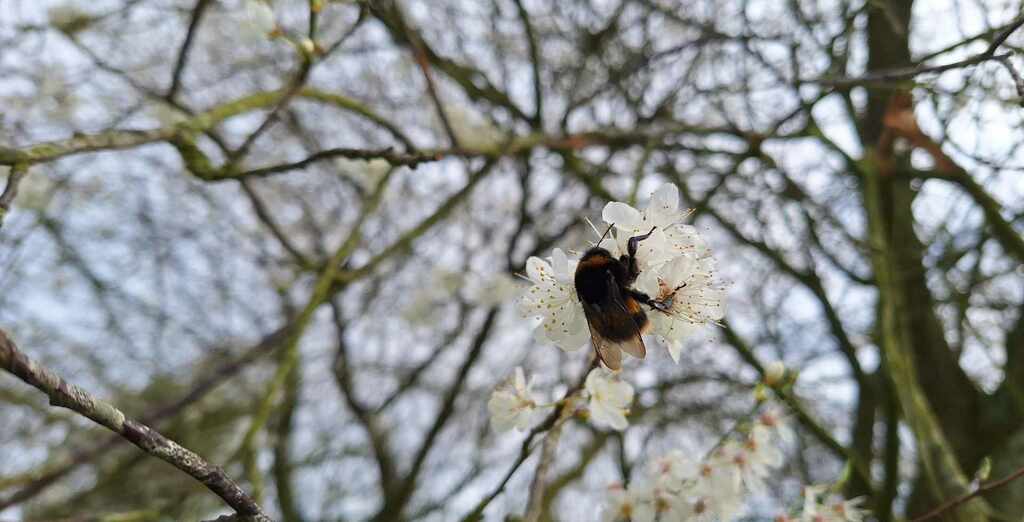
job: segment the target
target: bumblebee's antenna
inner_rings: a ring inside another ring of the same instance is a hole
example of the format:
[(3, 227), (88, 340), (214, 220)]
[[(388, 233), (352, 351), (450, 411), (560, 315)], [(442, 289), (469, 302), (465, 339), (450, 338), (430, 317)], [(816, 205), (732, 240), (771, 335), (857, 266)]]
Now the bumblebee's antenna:
[(611, 223), (599, 240), (597, 244), (598, 245), (607, 237), (610, 231), (614, 226), (614, 223)]

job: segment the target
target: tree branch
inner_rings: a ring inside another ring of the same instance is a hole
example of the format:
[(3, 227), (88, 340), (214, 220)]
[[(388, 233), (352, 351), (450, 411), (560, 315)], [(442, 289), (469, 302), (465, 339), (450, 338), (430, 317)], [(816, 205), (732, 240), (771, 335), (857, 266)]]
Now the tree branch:
[(70, 409), (115, 432), (147, 453), (173, 465), (197, 480), (222, 499), (240, 515), (252, 521), (270, 522), (258, 504), (218, 467), (210, 464), (200, 456), (165, 437), (148, 426), (128, 417), (113, 405), (94, 397), (82, 388), (69, 383), (52, 371), (32, 360), (22, 353), (4, 331), (0, 329), (0, 367), (49, 396), (51, 405)]
[(206, 10), (211, 4), (210, 0), (198, 0), (193, 10), (185, 38), (180, 49), (172, 74), (171, 83), (165, 95), (168, 100), (173, 100), (176, 95), (181, 84), (181, 80), (190, 52), (197, 31), (202, 18)]
[(868, 84), (887, 83), (909, 80), (923, 74), (944, 72), (990, 61), (998, 61), (1002, 62), (1012, 55), (1012, 53), (995, 54), (999, 47), (1005, 42), (1007, 38), (1024, 24), (1024, 17), (1019, 17), (999, 33), (995, 37), (985, 51), (972, 57), (948, 64), (933, 66), (918, 65), (913, 67), (898, 68), (873, 72), (859, 77), (847, 78), (822, 78), (806, 81), (802, 83), (815, 83), (835, 87), (849, 87)]
[(1009, 475), (1001, 479), (977, 486), (974, 490), (957, 498), (948, 501), (940, 505), (923, 515), (913, 519), (909, 522), (922, 522), (939, 517), (948, 511), (952, 510), (978, 496), (999, 488), (1008, 484), (1024, 475), (1024, 466)]
[(28, 170), (27, 164), (23, 163), (17, 163), (10, 170), (5, 188), (2, 194), (0, 194), (0, 227), (2, 227), (4, 219), (18, 192), (19, 185), (26, 175)]

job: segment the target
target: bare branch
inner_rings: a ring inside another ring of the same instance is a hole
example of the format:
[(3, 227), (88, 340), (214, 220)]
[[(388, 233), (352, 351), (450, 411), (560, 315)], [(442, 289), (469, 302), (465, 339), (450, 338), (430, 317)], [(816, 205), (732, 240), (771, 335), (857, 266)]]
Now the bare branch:
[(68, 408), (86, 417), (118, 434), (147, 453), (173, 465), (197, 480), (222, 499), (240, 515), (258, 522), (271, 522), (257, 503), (218, 467), (210, 464), (200, 456), (165, 437), (148, 426), (126, 416), (123, 412), (111, 404), (96, 398), (80, 387), (69, 383), (49, 369), (32, 360), (22, 353), (4, 331), (0, 329), (0, 366), (26, 383), (45, 393), (53, 406)]
[(948, 64), (933, 66), (920, 65), (874, 72), (857, 77), (847, 78), (821, 78), (804, 81), (800, 83), (812, 83), (842, 88), (861, 85), (882, 84), (910, 80), (920, 75), (939, 73), (971, 66), (990, 61), (1003, 61), (1010, 57), (1012, 53), (995, 54), (998, 49), (1010, 35), (1024, 25), (1024, 17), (1019, 17), (994, 38), (986, 50), (974, 56)]
[(27, 174), (28, 170), (28, 165), (24, 163), (14, 164), (9, 173), (6, 185), (2, 194), (0, 194), (0, 227), (2, 227), (4, 219), (18, 192), (19, 184)]
[(1023, 476), (1024, 476), (1024, 467), (1021, 467), (1006, 477), (980, 485), (970, 492), (959, 497), (946, 502), (940, 505), (923, 515), (913, 519), (909, 522), (922, 522), (942, 516), (945, 513), (958, 507), (963, 504), (980, 495), (987, 493), (1004, 486)]

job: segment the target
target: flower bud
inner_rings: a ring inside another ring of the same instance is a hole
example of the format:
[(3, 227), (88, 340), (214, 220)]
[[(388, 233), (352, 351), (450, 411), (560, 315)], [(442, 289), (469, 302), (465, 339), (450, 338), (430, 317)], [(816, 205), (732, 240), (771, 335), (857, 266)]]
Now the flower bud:
[(309, 38), (304, 38), (301, 42), (302, 49), (306, 54), (311, 56), (316, 53), (316, 45), (314, 41)]
[(759, 383), (755, 386), (754, 393), (755, 402), (760, 403), (765, 402), (768, 398), (766, 387), (763, 383)]
[(775, 361), (768, 364), (765, 369), (764, 380), (765, 384), (772, 387), (781, 384), (786, 373), (786, 367), (782, 361)]
[(975, 472), (975, 477), (979, 482), (983, 482), (989, 479), (991, 473), (992, 463), (990, 457), (986, 456), (982, 461), (976, 473)]

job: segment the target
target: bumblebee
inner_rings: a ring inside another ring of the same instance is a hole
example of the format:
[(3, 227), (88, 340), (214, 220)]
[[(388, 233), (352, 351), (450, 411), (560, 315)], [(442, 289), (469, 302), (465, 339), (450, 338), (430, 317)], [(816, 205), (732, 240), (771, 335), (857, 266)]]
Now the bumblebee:
[(641, 335), (651, 326), (642, 304), (657, 310), (663, 310), (663, 306), (645, 294), (630, 288), (640, 274), (635, 256), (640, 242), (648, 238), (654, 231), (656, 227), (646, 234), (632, 237), (627, 241), (627, 253), (617, 259), (606, 249), (596, 246), (586, 251), (579, 261), (574, 277), (575, 290), (584, 310), (591, 335), (592, 342), (598, 356), (607, 368), (618, 371), (621, 367), (622, 351), (641, 360), (647, 353)]

